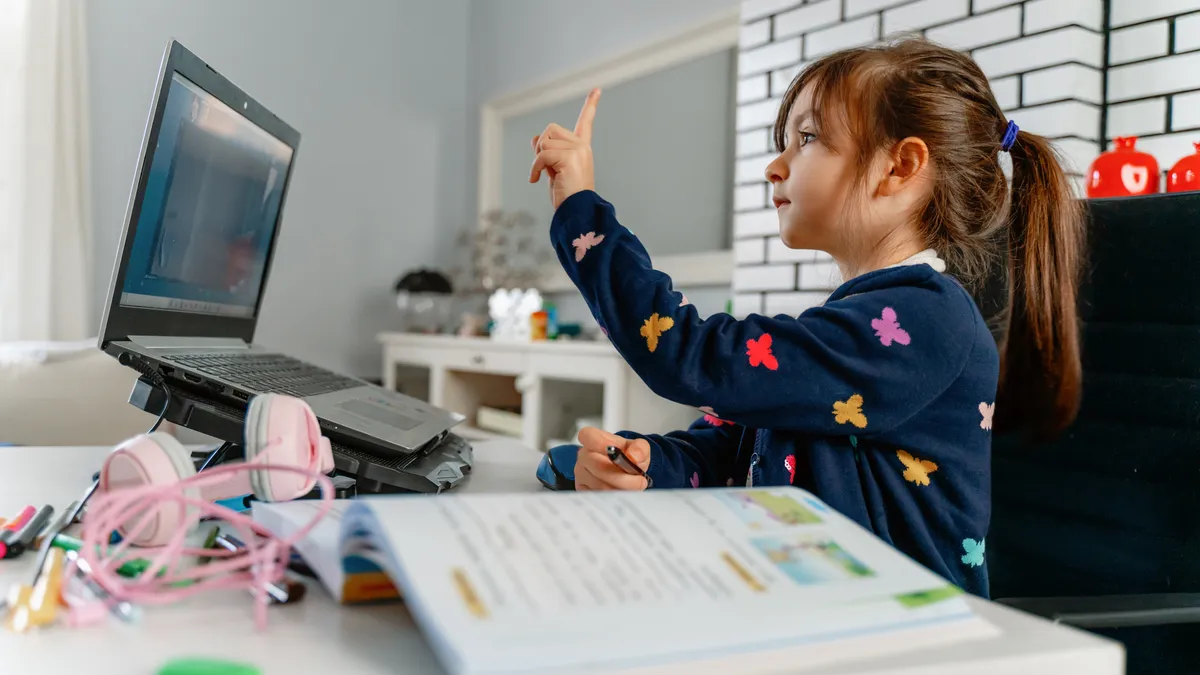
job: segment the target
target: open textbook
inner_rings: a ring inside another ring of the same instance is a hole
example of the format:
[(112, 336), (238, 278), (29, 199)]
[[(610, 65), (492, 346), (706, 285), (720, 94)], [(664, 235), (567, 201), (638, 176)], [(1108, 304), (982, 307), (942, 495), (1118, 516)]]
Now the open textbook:
[[(369, 497), (343, 503), (297, 548), (337, 599), (346, 602), (403, 597), (446, 669), (452, 673), (587, 672), (624, 669), (687, 672), (697, 661), (726, 662), (725, 672), (792, 671), (849, 658), (868, 641), (872, 652), (921, 648), (995, 634), (995, 629), (974, 615), (960, 591), (799, 488), (752, 489)], [(287, 534), (312, 517), (314, 502), (254, 505), (255, 518), (278, 534)]]

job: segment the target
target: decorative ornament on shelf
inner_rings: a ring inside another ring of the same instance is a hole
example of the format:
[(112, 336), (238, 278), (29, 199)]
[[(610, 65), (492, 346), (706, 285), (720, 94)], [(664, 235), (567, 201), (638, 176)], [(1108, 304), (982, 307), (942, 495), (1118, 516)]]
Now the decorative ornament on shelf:
[(522, 211), (508, 213), (498, 210), (490, 210), (482, 215), (479, 227), (458, 235), (457, 246), (467, 257), (466, 265), (455, 270), (456, 286), (462, 292), (491, 293), (499, 289), (527, 288), (536, 286), (554, 256), (545, 231), (529, 213)]
[(1153, 194), (1159, 191), (1159, 169), (1157, 161), (1152, 155), (1135, 149), (1137, 136), (1113, 138), (1114, 149), (1102, 154), (1093, 161), (1088, 173), (1087, 194), (1089, 198), (1118, 197)]
[(542, 297), (536, 289), (499, 289), (492, 294), (488, 302), (490, 316), (492, 320), (491, 338), (497, 340), (517, 341), (526, 342), (531, 341), (531, 315), (542, 308)]
[(1173, 192), (1200, 191), (1200, 141), (1193, 143), (1196, 152), (1182, 158), (1173, 166), (1168, 175), (1167, 186), (1167, 192)]
[(420, 269), (406, 273), (393, 285), (397, 306), (401, 314), (401, 327), (404, 332), (436, 334), (441, 332), (448, 326), (452, 305), (452, 287), (448, 278), (437, 270)]

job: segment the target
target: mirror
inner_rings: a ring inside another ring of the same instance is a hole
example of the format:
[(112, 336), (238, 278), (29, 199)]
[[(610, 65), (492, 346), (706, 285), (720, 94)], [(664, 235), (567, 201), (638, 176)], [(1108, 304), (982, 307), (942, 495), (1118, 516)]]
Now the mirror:
[[(552, 122), (573, 128), (587, 92), (595, 85), (604, 89), (597, 114), (593, 139), (597, 192), (615, 206), (620, 222), (635, 233), (654, 259), (656, 268), (666, 272), (704, 314), (723, 310), (729, 296), (732, 272), (731, 242), (733, 207), (738, 18), (734, 15), (638, 50), (609, 59), (555, 81), (487, 103), (482, 109), (480, 185), (480, 210), (526, 211), (547, 231), (553, 215), (545, 177), (537, 186), (527, 182), (533, 155), (530, 140)], [(572, 302), (573, 286), (554, 262), (539, 287), (560, 305), (560, 317)]]
[[(685, 254), (726, 249), (730, 247), (734, 155), (733, 128), (736, 51), (729, 49), (639, 77), (605, 89), (597, 113), (592, 144), (598, 193), (617, 208), (618, 219), (636, 234), (652, 256)], [(583, 99), (553, 104), (504, 120), (501, 180), (501, 208), (506, 211), (525, 210), (547, 228), (553, 215), (545, 177), (539, 185), (529, 185), (527, 178), (533, 155), (529, 141), (551, 122), (573, 129)]]

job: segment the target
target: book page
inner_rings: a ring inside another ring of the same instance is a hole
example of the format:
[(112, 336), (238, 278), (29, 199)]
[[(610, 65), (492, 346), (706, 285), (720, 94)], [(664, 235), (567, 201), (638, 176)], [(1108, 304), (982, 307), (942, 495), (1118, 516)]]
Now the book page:
[[(407, 596), (451, 642), (461, 642), (477, 662), (531, 658), (566, 666), (617, 625), (621, 650), (636, 661), (665, 657), (664, 649), (708, 652), (837, 635), (866, 633), (916, 621), (950, 621), (971, 616), (957, 590), (800, 489), (771, 489), (670, 491), (637, 493), (561, 493), (363, 500), (402, 572)], [(655, 628), (641, 633), (624, 629), (634, 623)], [(753, 631), (730, 631), (737, 624), (755, 627)], [(671, 641), (653, 631), (669, 631)]]
[[(331, 510), (306, 536), (295, 544), (294, 548), (320, 579), (322, 583), (336, 600), (341, 600), (343, 580), (339, 543), (343, 516), (351, 504), (352, 500), (334, 500)], [(256, 502), (252, 505), (253, 518), (280, 538), (290, 536), (309, 522), (319, 511), (322, 505), (319, 500), (297, 500), (280, 503)]]

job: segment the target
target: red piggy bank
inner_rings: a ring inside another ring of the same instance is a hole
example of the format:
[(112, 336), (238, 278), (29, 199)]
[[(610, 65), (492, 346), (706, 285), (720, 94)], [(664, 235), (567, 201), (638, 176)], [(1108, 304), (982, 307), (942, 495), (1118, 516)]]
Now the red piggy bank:
[(1114, 150), (1102, 154), (1093, 161), (1088, 173), (1087, 194), (1088, 198), (1097, 198), (1142, 195), (1157, 193), (1159, 185), (1159, 170), (1157, 160), (1150, 154), (1135, 150), (1136, 137), (1116, 137), (1114, 141)]
[(1200, 142), (1193, 143), (1196, 152), (1179, 160), (1169, 172), (1167, 182), (1167, 192), (1180, 192), (1200, 190)]

